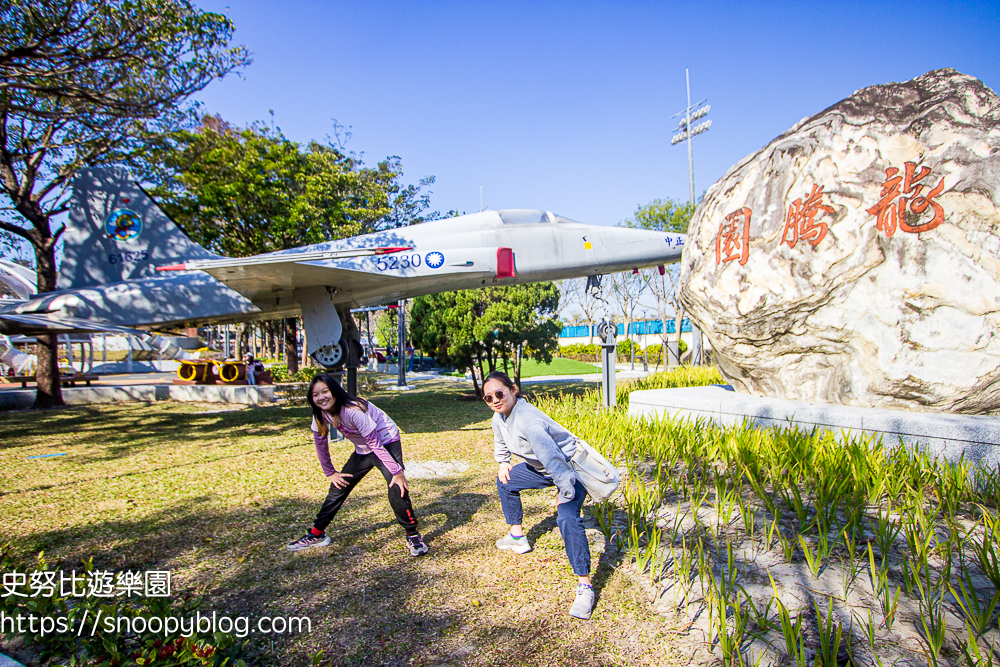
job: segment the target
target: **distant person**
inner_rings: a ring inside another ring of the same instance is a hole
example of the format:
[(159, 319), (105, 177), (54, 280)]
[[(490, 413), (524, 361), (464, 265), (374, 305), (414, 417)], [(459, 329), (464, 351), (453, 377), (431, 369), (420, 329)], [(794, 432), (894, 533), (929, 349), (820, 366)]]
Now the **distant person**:
[(246, 356), (246, 377), (248, 385), (256, 385), (256, 378), (258, 374), (264, 371), (263, 363), (255, 358), (254, 355), (251, 354)]
[[(323, 373), (313, 378), (306, 396), (313, 413), (312, 426), (315, 447), (323, 473), (330, 482), (330, 489), (310, 531), (303, 537), (288, 544), (286, 549), (293, 551), (329, 545), (331, 541), (325, 530), (332, 521), (352, 490), (371, 469), (376, 467), (388, 483), (388, 498), (397, 520), (406, 532), (406, 544), (412, 557), (427, 553), (428, 549), (417, 529), (417, 521), (410, 501), (404, 469), (399, 429), (391, 418), (373, 404), (363, 398), (350, 396), (330, 375)], [(332, 425), (354, 444), (354, 449), (339, 473), (332, 464), (329, 451), (329, 430)]]
[(407, 372), (412, 372), (413, 363), (414, 357), (414, 349), (411, 343), (407, 341), (406, 349), (406, 353), (409, 359), (407, 370)]
[[(577, 437), (521, 397), (516, 386), (506, 374), (500, 371), (492, 371), (486, 378), (484, 384), (484, 400), (493, 410), (494, 454), (499, 467), (497, 475), (497, 488), (509, 532), (495, 543), (497, 548), (524, 554), (532, 549), (522, 527), (523, 513), (520, 493), (526, 490), (556, 487), (558, 500), (557, 522), (573, 572), (578, 578), (575, 601), (568, 612), (572, 617), (590, 619), (594, 602), (594, 593), (590, 576), (591, 556), (581, 516), (582, 507), (588, 492), (579, 480), (568, 459), (576, 452)], [(510, 464), (512, 453), (525, 460), (517, 465)]]

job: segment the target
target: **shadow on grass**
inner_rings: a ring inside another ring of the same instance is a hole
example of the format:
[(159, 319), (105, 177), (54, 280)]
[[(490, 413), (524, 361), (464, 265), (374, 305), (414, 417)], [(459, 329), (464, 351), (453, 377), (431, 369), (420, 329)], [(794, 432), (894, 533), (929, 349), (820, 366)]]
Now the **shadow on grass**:
[[(124, 404), (108, 406), (79, 406), (44, 412), (0, 413), (0, 425), (6, 433), (17, 435), (0, 440), (0, 450), (32, 445), (56, 435), (73, 434), (75, 445), (100, 447), (100, 451), (83, 455), (94, 461), (111, 460), (140, 452), (152, 442), (165, 438), (176, 438), (180, 433), (188, 444), (218, 445), (219, 440), (234, 436), (277, 436), (291, 429), (306, 429), (310, 418), (310, 412), (307, 406), (250, 408), (221, 412), (206, 412), (206, 406), (163, 402), (150, 405)], [(413, 434), (468, 430), (487, 430), (492, 413), (479, 401), (458, 400), (472, 392), (470, 387), (446, 381), (423, 383), (411, 392), (380, 392), (368, 397), (392, 417), (404, 432)], [(593, 383), (575, 382), (534, 383), (524, 391), (532, 397), (556, 396), (560, 394), (580, 395), (594, 388)]]
[[(210, 498), (200, 497), (136, 520), (121, 518), (94, 525), (38, 531), (18, 540), (25, 563), (31, 563), (33, 552), (70, 553), (62, 562), (50, 560), (48, 569), (82, 570), (81, 560), (93, 556), (96, 569), (142, 571), (154, 569), (182, 570), (186, 576), (174, 579), (174, 596), (189, 593), (204, 595), (206, 611), (232, 616), (250, 616), (252, 625), (259, 616), (309, 616), (314, 631), (306, 636), (251, 636), (250, 653), (258, 664), (308, 664), (307, 655), (323, 648), (335, 664), (406, 664), (432, 643), (434, 656), (453, 650), (461, 654), (460, 642), (451, 648), (450, 630), (458, 623), (458, 610), (411, 602), (410, 597), (425, 588), (434, 576), (434, 554), (416, 560), (408, 556), (402, 530), (393, 519), (371, 523), (358, 516), (374, 513), (392, 517), (382, 485), (354, 493), (330, 529), (331, 547), (296, 553), (287, 552), (283, 546), (308, 525), (320, 506), (320, 497), (315, 502), (280, 498), (260, 507), (212, 508)], [(431, 548), (457, 528), (469, 523), (488, 498), (485, 494), (461, 492), (461, 480), (426, 482), (415, 507)], [(444, 556), (452, 556), (466, 547), (445, 546)]]
[(0, 422), (7, 433), (17, 435), (0, 441), (0, 450), (24, 446), (26, 441), (49, 438), (55, 435), (72, 434), (74, 446), (98, 445), (105, 448), (103, 456), (93, 460), (110, 459), (129, 455), (149, 442), (163, 438), (176, 438), (179, 434), (188, 442), (214, 442), (228, 434), (265, 436), (279, 434), (290, 428), (308, 426), (309, 408), (258, 408), (238, 409), (230, 412), (206, 413), (204, 407), (164, 402), (152, 405), (125, 404), (99, 407), (79, 406), (38, 413), (30, 412), (0, 414)]
[[(80, 559), (93, 556), (96, 568), (118, 571), (160, 569), (175, 571), (174, 594), (202, 594), (204, 611), (234, 616), (306, 616), (312, 621), (313, 632), (296, 635), (250, 635), (250, 665), (307, 665), (318, 649), (325, 652), (321, 665), (486, 665), (613, 664), (593, 657), (601, 653), (599, 631), (582, 631), (565, 616), (567, 587), (546, 593), (540, 568), (524, 578), (540, 589), (518, 592), (519, 615), (490, 604), (471, 606), (472, 594), (499, 597), (511, 571), (497, 558), (492, 543), (503, 514), (481, 513), (497, 500), (488, 482), (493, 472), (421, 481), (413, 503), (432, 553), (411, 559), (389, 508), (382, 479), (357, 488), (330, 529), (331, 547), (291, 554), (283, 546), (303, 533), (319, 508), (323, 497), (289, 497), (285, 486), (269, 486), (262, 501), (251, 486), (235, 494), (217, 494), (213, 486), (191, 487), (191, 497), (178, 501), (175, 468), (219, 462), (215, 469), (239, 470), (245, 455), (285, 462), (287, 450), (308, 445), (308, 408), (269, 408), (205, 414), (212, 406), (167, 404), (144, 406), (108, 406), (0, 416), (0, 428), (37, 449), (50, 433), (72, 434), (65, 446), (80, 466), (65, 468), (49, 487), (37, 478), (33, 486), (76, 496), (72, 486), (93, 477), (106, 482), (92, 488), (90, 501), (113, 501), (115, 509), (95, 509), (71, 527), (60, 526), (57, 514), (46, 520), (53, 526), (16, 533), (15, 544), (28, 562), (41, 549), (51, 558), (49, 569), (80, 569)], [(487, 428), (491, 413), (483, 404), (454, 401), (456, 388), (439, 391), (378, 394), (373, 398), (409, 433)], [(129, 485), (118, 481), (152, 473), (146, 488), (163, 486), (163, 504), (138, 500), (151, 510), (130, 509)], [(43, 494), (22, 502), (13, 491), (3, 500), (21, 516), (51, 512)], [(193, 444), (191, 451), (155, 467), (158, 454)], [(550, 530), (555, 524), (555, 509), (532, 528), (531, 536)], [(151, 463), (128, 462), (142, 470), (126, 470), (126, 456), (152, 452)], [(30, 484), (33, 466), (24, 464), (15, 472)], [(199, 468), (179, 477), (184, 485), (197, 483)], [(594, 582), (602, 587), (608, 576), (599, 565)], [(26, 524), (11, 520), (12, 530), (25, 531)], [(277, 466), (273, 473), (283, 477), (289, 468)], [(288, 430), (303, 436), (290, 444)]]

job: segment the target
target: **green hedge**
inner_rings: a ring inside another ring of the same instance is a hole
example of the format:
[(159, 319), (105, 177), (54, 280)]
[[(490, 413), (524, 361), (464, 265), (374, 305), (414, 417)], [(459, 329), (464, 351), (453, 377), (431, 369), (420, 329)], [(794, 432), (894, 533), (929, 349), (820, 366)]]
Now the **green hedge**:
[(287, 367), (282, 365), (274, 365), (267, 369), (271, 371), (274, 382), (286, 383), (289, 382), (310, 382), (315, 375), (323, 370), (316, 367), (305, 367), (301, 368), (293, 375), (289, 374)]
[[(560, 356), (566, 358), (589, 362), (599, 362), (600, 348), (597, 344), (574, 344), (560, 348)], [(617, 342), (616, 351), (617, 357), (619, 361), (631, 359), (631, 345), (635, 346), (636, 359), (640, 360), (643, 356), (643, 348), (633, 341), (626, 339)], [(662, 344), (654, 344), (649, 346), (645, 350), (648, 355), (648, 363), (653, 364), (662, 364)], [(688, 347), (685, 342), (680, 341), (680, 350), (682, 355), (687, 351)]]

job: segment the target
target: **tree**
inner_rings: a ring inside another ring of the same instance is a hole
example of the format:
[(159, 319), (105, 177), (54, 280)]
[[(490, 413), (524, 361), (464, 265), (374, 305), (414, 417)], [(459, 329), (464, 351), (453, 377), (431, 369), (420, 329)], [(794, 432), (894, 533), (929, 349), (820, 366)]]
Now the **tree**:
[(435, 357), (440, 364), (472, 371), (476, 394), (482, 396), (481, 381), (487, 372), (494, 370), (501, 364), (506, 372), (513, 363), (515, 382), (520, 382), (521, 360), (526, 357), (544, 363), (551, 362), (553, 352), (557, 349), (561, 323), (553, 317), (558, 306), (560, 292), (553, 282), (516, 286), (490, 287), (459, 292), (451, 292), (415, 298), (412, 311), (411, 334), (417, 347)]
[[(258, 122), (243, 128), (234, 127), (217, 116), (205, 116), (197, 128), (163, 135), (145, 152), (142, 165), (146, 180), (155, 183), (150, 192), (192, 239), (213, 251), (235, 257), (248, 256), (358, 235), (422, 221), (438, 214), (428, 213), (429, 193), (421, 193), (421, 187), (433, 182), (433, 176), (421, 180), (419, 186), (402, 185), (401, 159), (391, 156), (373, 168), (366, 168), (360, 159), (343, 151), (342, 144), (311, 142), (301, 145), (286, 138), (280, 130)], [(296, 319), (285, 320), (285, 345), (290, 374), (297, 371), (298, 360), (295, 353)]]
[(588, 278), (562, 280), (558, 284), (561, 296), (559, 314), (560, 318), (564, 318), (568, 315), (572, 324), (589, 324), (588, 344), (592, 344), (594, 340), (594, 326), (599, 320), (601, 316), (610, 316), (608, 300), (611, 288), (611, 281), (602, 279), (599, 288), (588, 288)]
[[(625, 321), (625, 332), (627, 339), (633, 322), (635, 313), (647, 284), (639, 273), (626, 272), (611, 275), (611, 284), (610, 289), (616, 303)], [(632, 370), (634, 370), (635, 354), (634, 345), (630, 345)]]
[(235, 128), (217, 116), (205, 116), (197, 128), (165, 134), (144, 154), (142, 168), (145, 179), (154, 183), (149, 192), (193, 240), (214, 252), (239, 257), (269, 252), (376, 231), (382, 221), (394, 214), (390, 194), (401, 175), (398, 159), (383, 162), (376, 169), (365, 169), (361, 163), (332, 145), (310, 142), (304, 146), (288, 139), (278, 130), (257, 122), (245, 128)]
[[(411, 314), (411, 334), (415, 347), (432, 356), (443, 366), (451, 366), (461, 370), (472, 371), (475, 391), (478, 396), (482, 396), (480, 381), (482, 377), (481, 367), (476, 363), (483, 357), (484, 343), (475, 339), (473, 332), (474, 323), (482, 304), (481, 289), (457, 292), (447, 292), (414, 298)], [(480, 372), (476, 373), (477, 365)]]
[[(0, 7), (0, 183), (9, 205), (1, 208), (0, 229), (26, 239), (34, 250), (39, 294), (56, 289), (55, 245), (64, 228), (53, 230), (52, 219), (67, 210), (70, 181), (79, 168), (128, 162), (143, 146), (144, 138), (183, 123), (189, 116), (183, 101), (212, 81), (251, 62), (245, 47), (228, 47), (234, 26), (224, 15), (201, 11), (186, 0), (6, 0)], [(56, 335), (41, 335), (38, 359), (36, 408), (63, 404), (58, 376)]]
[(669, 198), (665, 200), (657, 199), (643, 206), (638, 206), (632, 217), (624, 221), (624, 226), (632, 228), (686, 234), (695, 208), (691, 203), (684, 203)]
[(515, 382), (520, 384), (521, 362), (525, 356), (541, 363), (550, 363), (554, 352), (558, 351), (558, 337), (563, 324), (556, 318), (559, 301), (559, 291), (554, 282), (544, 282), (524, 285), (486, 288), (487, 306), (474, 325), (474, 334), (477, 339), (490, 341), (492, 346), (486, 349), (486, 357), (491, 371), (497, 368), (498, 362), (502, 361), (504, 372), (509, 372), (509, 366), (513, 365)]
[[(655, 299), (658, 315), (663, 325), (662, 337), (664, 348), (664, 364), (666, 364), (668, 335), (667, 320), (668, 314), (675, 316), (675, 330), (679, 352), (681, 340), (681, 327), (683, 316), (683, 308), (679, 299), (679, 281), (680, 273), (679, 264), (665, 266), (663, 275), (656, 271), (644, 271), (640, 274), (647, 288)], [(633, 217), (624, 221), (624, 226), (650, 230), (686, 234), (694, 211), (694, 206), (689, 203), (681, 203), (668, 198), (667, 200), (656, 199), (649, 204), (637, 207)]]

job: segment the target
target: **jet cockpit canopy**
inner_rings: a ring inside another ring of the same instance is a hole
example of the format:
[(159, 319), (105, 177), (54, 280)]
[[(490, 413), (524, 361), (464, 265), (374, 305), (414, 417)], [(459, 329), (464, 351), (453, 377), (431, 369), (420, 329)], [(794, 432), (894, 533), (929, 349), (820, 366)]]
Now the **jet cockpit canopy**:
[(562, 216), (556, 215), (548, 211), (535, 210), (531, 209), (505, 209), (497, 211), (505, 225), (546, 224), (559, 224), (568, 223), (581, 224)]

